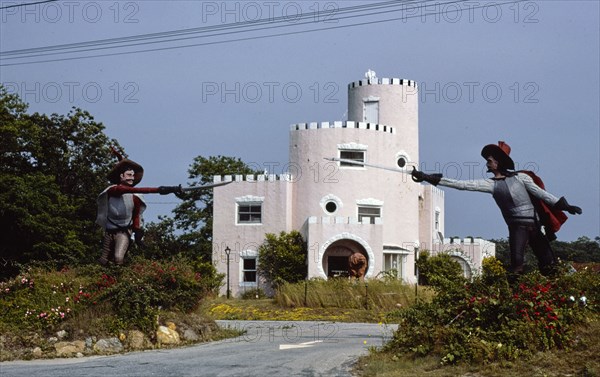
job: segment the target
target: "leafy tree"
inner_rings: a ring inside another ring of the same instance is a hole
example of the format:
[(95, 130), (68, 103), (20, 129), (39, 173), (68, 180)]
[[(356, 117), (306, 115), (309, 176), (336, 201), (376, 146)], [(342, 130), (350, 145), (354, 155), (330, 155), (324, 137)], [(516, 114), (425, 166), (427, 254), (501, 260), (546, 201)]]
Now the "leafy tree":
[(445, 283), (446, 281), (455, 282), (463, 280), (463, 272), (460, 264), (449, 255), (444, 253), (431, 256), (428, 251), (421, 251), (417, 261), (417, 266), (419, 273), (419, 283), (425, 285), (432, 285), (436, 286)]
[[(96, 208), (96, 196), (107, 186), (106, 175), (114, 163), (108, 145), (119, 145), (103, 133), (104, 126), (94, 121), (90, 113), (75, 108), (67, 116), (54, 114), (50, 116), (36, 113), (31, 115), (27, 113), (27, 105), (21, 101), (17, 95), (7, 93), (5, 89), (0, 87), (0, 229), (0, 262), (8, 266), (33, 261), (51, 261), (59, 264), (74, 263), (93, 259), (99, 244), (99, 229), (94, 223)], [(5, 277), (16, 271), (4, 267), (1, 274)]]
[[(600, 236), (593, 240), (587, 237), (583, 236), (572, 242), (554, 241), (550, 244), (556, 257), (563, 261), (576, 262), (581, 263), (600, 262)], [(510, 266), (510, 253), (508, 240), (503, 239), (492, 240), (496, 245), (496, 257), (503, 263), (504, 267), (508, 270)], [(525, 255), (525, 271), (529, 272), (537, 270), (538, 261), (528, 245)]]
[(298, 231), (292, 231), (288, 233), (282, 231), (279, 236), (269, 233), (265, 235), (266, 238), (263, 244), (258, 248), (258, 273), (268, 281), (276, 288), (285, 282), (292, 283), (298, 282), (305, 278), (307, 274), (307, 267), (306, 263), (307, 253), (307, 247), (301, 235)]
[[(183, 201), (174, 210), (176, 227), (184, 231), (180, 239), (194, 249), (196, 254), (201, 256), (206, 261), (211, 261), (212, 247), (213, 190), (200, 190), (190, 192), (183, 197)], [(213, 183), (213, 176), (220, 175), (253, 174), (257, 173), (238, 158), (222, 156), (213, 156), (207, 157), (197, 156), (188, 170), (191, 187)]]

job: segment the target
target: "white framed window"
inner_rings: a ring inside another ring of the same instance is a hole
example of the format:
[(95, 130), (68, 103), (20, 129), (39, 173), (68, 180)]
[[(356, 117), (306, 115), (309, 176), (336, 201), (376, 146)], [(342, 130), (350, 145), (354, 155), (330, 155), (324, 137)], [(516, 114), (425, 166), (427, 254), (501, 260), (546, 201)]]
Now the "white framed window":
[[(340, 159), (357, 161), (358, 162), (365, 162), (366, 151), (362, 150), (340, 150)], [(353, 164), (348, 162), (340, 161), (340, 167), (345, 167), (364, 168), (359, 164)]]
[(383, 271), (384, 271), (394, 276), (398, 279), (402, 279), (404, 276), (404, 264), (406, 255), (397, 253), (383, 253)]
[(262, 202), (246, 203), (237, 203), (237, 224), (262, 224)]
[(342, 202), (340, 198), (332, 194), (331, 194), (324, 196), (320, 201), (320, 205), (324, 212), (329, 215), (333, 215), (337, 213), (340, 208), (342, 208)]
[(241, 259), (242, 266), (242, 270), (241, 281), (242, 285), (257, 285), (257, 256), (250, 257), (252, 256), (248, 256)]
[(358, 219), (359, 223), (366, 223), (375, 224), (375, 218), (381, 218), (381, 207), (377, 206), (358, 206)]
[(440, 229), (440, 211), (436, 209), (434, 216), (435, 216), (434, 221), (434, 229), (435, 231), (439, 231)]
[(240, 252), (239, 267), (239, 285), (242, 287), (256, 287), (258, 284), (258, 255), (256, 250), (244, 250)]

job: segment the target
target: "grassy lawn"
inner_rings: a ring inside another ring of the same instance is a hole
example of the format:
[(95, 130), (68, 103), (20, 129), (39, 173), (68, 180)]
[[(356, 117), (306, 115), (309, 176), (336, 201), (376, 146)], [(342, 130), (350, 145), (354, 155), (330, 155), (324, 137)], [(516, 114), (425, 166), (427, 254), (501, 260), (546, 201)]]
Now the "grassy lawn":
[(323, 321), (346, 322), (367, 322), (376, 323), (380, 322), (384, 319), (386, 312), (379, 309), (368, 310), (362, 309), (332, 307), (324, 308), (298, 307), (294, 308), (284, 307), (280, 306), (274, 299), (247, 299), (249, 300), (217, 298), (203, 303), (199, 310), (205, 316), (215, 320), (269, 320), (292, 321)]

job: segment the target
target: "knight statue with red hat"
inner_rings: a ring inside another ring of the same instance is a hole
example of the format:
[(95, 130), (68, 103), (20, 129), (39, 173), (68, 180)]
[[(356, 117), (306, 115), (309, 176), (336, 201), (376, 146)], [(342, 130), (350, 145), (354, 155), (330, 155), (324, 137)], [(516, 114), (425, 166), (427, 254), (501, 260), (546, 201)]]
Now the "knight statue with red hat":
[(163, 195), (172, 193), (179, 194), (183, 192), (181, 186), (162, 186), (154, 188), (135, 187), (142, 179), (145, 170), (140, 164), (125, 158), (113, 148), (113, 152), (119, 160), (108, 175), (108, 180), (112, 183), (98, 196), (97, 203), (98, 207), (96, 223), (105, 229), (102, 254), (99, 260), (99, 264), (106, 265), (111, 258), (116, 264), (123, 265), (125, 255), (130, 245), (132, 235), (134, 235), (136, 243), (141, 245), (143, 236), (143, 224), (142, 215), (146, 208), (142, 194), (157, 193)]
[(525, 248), (529, 244), (538, 260), (540, 271), (545, 275), (552, 273), (555, 269), (557, 261), (549, 243), (556, 238), (554, 234), (567, 219), (566, 215), (561, 211), (566, 211), (572, 214), (582, 214), (581, 208), (569, 204), (564, 197), (558, 198), (545, 190), (543, 183), (532, 171), (515, 171), (515, 165), (510, 155), (511, 148), (501, 140), (497, 144), (486, 145), (481, 151), (481, 155), (486, 161), (487, 171), (493, 174), (493, 178), (476, 180), (457, 180), (445, 178), (440, 174), (426, 174), (415, 169), (412, 173), (413, 180), (457, 189), (490, 193), (500, 209), (509, 231), (510, 263), (511, 279), (515, 279), (519, 275), (523, 273)]

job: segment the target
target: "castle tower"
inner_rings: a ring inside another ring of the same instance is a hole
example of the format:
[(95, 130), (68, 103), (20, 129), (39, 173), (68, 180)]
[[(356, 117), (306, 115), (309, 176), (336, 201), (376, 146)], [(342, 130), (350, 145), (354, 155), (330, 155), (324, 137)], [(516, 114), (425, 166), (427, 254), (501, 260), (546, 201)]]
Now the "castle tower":
[[(215, 182), (230, 181), (234, 183), (214, 189), (213, 260), (218, 271), (224, 274), (234, 296), (249, 290), (270, 288), (270, 283), (259, 277), (260, 258), (257, 252), (267, 233), (296, 230), (300, 231), (308, 245), (308, 277), (324, 278), (353, 275), (369, 278), (392, 275), (408, 283), (416, 283), (414, 264), (417, 250), (429, 250), (434, 253), (448, 252), (464, 267), (465, 277), (477, 272), (485, 255), (493, 255), (496, 247), (491, 243), (471, 236), (462, 240), (444, 238), (444, 191), (430, 185), (417, 184), (410, 178), (410, 170), (419, 163), (418, 112), (418, 96), (416, 84), (413, 80), (377, 78), (374, 72), (368, 71), (366, 79), (348, 84), (348, 121), (302, 123), (291, 125), (288, 171), (280, 175), (214, 176)], [(402, 171), (390, 171), (360, 164), (360, 162), (394, 168)], [(342, 159), (351, 161), (328, 160), (328, 158)], [(220, 293), (227, 293), (224, 285)]]
[[(292, 126), (290, 138), (290, 164), (294, 178), (292, 226), (303, 231), (310, 248), (309, 276), (329, 277), (344, 270), (343, 265), (351, 253), (359, 252), (366, 257), (368, 265), (366, 277), (372, 277), (383, 270), (397, 269), (400, 275), (409, 270), (406, 266), (414, 261), (414, 251), (419, 239), (419, 195), (422, 187), (413, 183), (409, 175), (347, 163), (327, 161), (326, 158), (340, 158), (405, 169), (410, 172), (412, 166), (418, 164), (418, 98), (416, 84), (413, 80), (376, 78), (373, 72), (368, 72), (366, 80), (350, 83), (348, 87), (348, 121), (297, 124)], [(412, 280), (411, 276), (401, 276), (406, 280)]]

